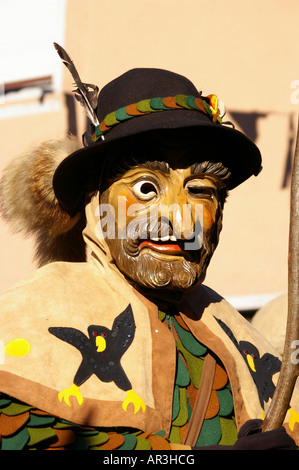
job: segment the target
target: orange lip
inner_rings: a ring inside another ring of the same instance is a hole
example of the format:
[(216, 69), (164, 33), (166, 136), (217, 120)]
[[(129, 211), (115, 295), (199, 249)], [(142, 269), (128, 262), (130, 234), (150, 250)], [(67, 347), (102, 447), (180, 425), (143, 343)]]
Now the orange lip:
[(156, 251), (163, 252), (171, 253), (180, 252), (182, 251), (181, 247), (177, 244), (157, 244), (153, 242), (149, 241), (143, 241), (140, 245), (140, 247), (145, 246), (147, 246), (151, 248)]

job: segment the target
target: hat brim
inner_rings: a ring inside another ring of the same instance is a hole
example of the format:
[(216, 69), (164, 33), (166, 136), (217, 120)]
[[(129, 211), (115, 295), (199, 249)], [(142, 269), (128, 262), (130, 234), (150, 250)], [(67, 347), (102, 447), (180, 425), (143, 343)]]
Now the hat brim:
[(228, 190), (233, 189), (253, 175), (257, 176), (261, 169), (261, 155), (259, 149), (246, 135), (231, 127), (214, 123), (206, 116), (199, 112), (191, 110), (170, 110), (165, 112), (159, 112), (145, 115), (131, 119), (112, 128), (107, 134), (103, 140), (75, 152), (64, 159), (56, 169), (53, 179), (53, 186), (56, 196), (64, 210), (73, 215), (83, 208), (86, 192), (97, 189), (99, 181), (105, 162), (105, 157), (110, 147), (116, 143), (120, 144), (137, 135), (141, 136), (146, 133), (164, 130), (172, 132), (174, 140), (180, 129), (189, 132), (192, 139), (198, 141), (198, 152), (196, 156), (196, 162), (207, 161), (220, 162), (230, 170), (231, 174), (228, 184)]

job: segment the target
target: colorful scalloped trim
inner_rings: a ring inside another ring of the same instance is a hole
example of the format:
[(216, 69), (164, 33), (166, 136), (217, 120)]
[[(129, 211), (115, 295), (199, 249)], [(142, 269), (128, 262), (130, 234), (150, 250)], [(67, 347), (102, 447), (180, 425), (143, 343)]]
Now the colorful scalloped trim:
[(222, 124), (222, 117), (225, 113), (223, 104), (216, 95), (212, 94), (202, 98), (186, 95), (179, 94), (175, 96), (163, 97), (158, 97), (149, 99), (141, 100), (136, 103), (119, 108), (119, 109), (108, 114), (98, 126), (96, 127), (91, 139), (94, 143), (104, 136), (110, 129), (119, 124), (132, 118), (152, 113), (169, 110), (182, 109), (194, 110), (202, 112), (208, 116), (212, 122)]
[(170, 445), (164, 431), (143, 433), (143, 431), (119, 433), (98, 428), (86, 426), (81, 426), (48, 414), (18, 401), (6, 395), (0, 393), (0, 450), (159, 450), (161, 449), (170, 450)]

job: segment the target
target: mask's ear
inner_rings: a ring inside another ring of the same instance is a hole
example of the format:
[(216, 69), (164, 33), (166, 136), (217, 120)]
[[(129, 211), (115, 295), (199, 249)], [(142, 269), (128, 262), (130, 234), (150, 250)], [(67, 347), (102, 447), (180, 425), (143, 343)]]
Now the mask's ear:
[(5, 169), (0, 182), (0, 210), (2, 218), (8, 223), (14, 232), (23, 232), (27, 236), (34, 236), (36, 247), (35, 258), (39, 266), (55, 261), (85, 261), (85, 251), (82, 233), (85, 223), (85, 217), (82, 213), (71, 218), (61, 207), (55, 196), (52, 184), (53, 175), (60, 162), (69, 155), (81, 147), (79, 140), (73, 136), (60, 140), (54, 140), (46, 141), (13, 160)]

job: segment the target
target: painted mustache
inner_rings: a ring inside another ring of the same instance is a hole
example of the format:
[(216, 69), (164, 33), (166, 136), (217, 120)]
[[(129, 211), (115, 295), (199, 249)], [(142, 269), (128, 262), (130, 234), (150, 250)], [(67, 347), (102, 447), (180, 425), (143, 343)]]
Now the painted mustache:
[(202, 227), (199, 221), (195, 223), (194, 231), (191, 237), (187, 239), (181, 237), (181, 234), (176, 233), (171, 223), (168, 218), (163, 216), (158, 219), (155, 217), (148, 217), (131, 221), (126, 228), (126, 239), (124, 239), (124, 247), (128, 254), (132, 256), (137, 256), (143, 247), (149, 247), (157, 251), (171, 253), (187, 251), (191, 249), (198, 250), (202, 247)]

